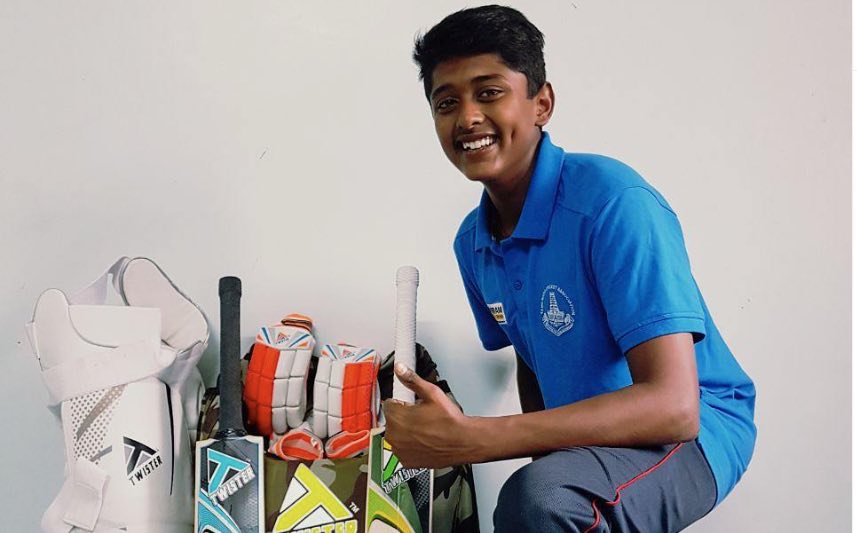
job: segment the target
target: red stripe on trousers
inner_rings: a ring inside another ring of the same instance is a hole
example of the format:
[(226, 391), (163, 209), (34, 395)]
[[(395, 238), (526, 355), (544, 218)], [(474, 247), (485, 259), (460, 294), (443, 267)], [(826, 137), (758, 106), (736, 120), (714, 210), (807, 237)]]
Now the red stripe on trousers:
[[(621, 492), (633, 484), (656, 470), (661, 466), (682, 447), (685, 443), (679, 443), (665, 456), (653, 466), (626, 482), (622, 484), (616, 489), (614, 500), (604, 502), (606, 505), (615, 506), (619, 504), (621, 499)], [(586, 529), (584, 533), (591, 533), (601, 523), (601, 515), (594, 498), (591, 503), (595, 514), (595, 519), (592, 525)]]

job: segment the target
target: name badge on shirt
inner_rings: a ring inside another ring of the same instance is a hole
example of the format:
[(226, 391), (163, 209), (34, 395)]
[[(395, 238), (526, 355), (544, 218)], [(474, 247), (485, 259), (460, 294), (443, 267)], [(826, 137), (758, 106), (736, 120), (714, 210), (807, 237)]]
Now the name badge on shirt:
[(504, 309), (502, 303), (491, 303), (493, 304), (488, 304), (488, 308), (493, 316), (497, 323), (502, 325), (507, 323)]

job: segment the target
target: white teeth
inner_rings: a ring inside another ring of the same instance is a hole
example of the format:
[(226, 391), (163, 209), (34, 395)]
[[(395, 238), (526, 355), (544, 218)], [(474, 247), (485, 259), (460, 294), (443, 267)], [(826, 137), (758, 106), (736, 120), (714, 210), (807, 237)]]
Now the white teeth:
[(484, 137), (475, 141), (461, 143), (465, 150), (475, 150), (489, 145), (494, 143), (494, 138), (489, 136), (490, 137)]

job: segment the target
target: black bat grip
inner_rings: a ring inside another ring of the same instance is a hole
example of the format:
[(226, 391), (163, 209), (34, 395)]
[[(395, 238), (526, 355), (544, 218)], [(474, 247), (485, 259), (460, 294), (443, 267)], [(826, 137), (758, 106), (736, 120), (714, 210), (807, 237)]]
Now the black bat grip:
[(220, 413), (218, 438), (245, 435), (241, 409), (242, 391), (240, 360), (241, 355), (240, 340), (240, 315), (241, 281), (238, 277), (227, 276), (220, 279), (219, 284), (221, 331), (220, 358)]

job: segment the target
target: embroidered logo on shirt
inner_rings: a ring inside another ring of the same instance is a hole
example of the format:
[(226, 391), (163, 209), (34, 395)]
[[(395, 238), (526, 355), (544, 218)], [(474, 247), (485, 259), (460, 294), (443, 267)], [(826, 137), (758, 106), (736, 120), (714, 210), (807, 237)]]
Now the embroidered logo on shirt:
[(497, 323), (502, 325), (507, 323), (504, 310), (502, 303), (491, 303), (493, 304), (488, 304), (488, 308), (495, 319)]
[(551, 333), (557, 336), (562, 335), (573, 327), (575, 311), (572, 303), (570, 299), (562, 289), (556, 285), (552, 284), (546, 286), (542, 294), (541, 301), (541, 314), (544, 327)]

